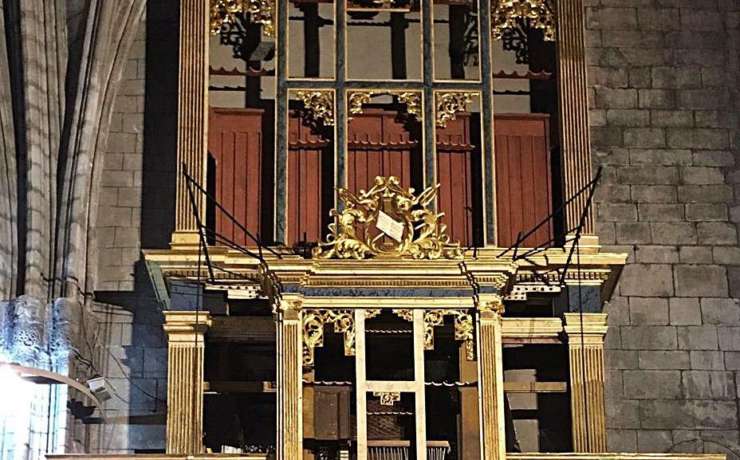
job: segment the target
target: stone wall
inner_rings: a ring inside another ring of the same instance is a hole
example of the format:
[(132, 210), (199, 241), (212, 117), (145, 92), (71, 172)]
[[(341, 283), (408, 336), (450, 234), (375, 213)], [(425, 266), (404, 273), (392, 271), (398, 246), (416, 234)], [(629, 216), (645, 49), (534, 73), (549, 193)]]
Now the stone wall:
[(598, 193), (598, 232), (605, 249), (630, 252), (629, 264), (625, 269), (614, 298), (608, 306), (610, 329), (607, 339), (607, 401), (609, 449), (613, 451), (732, 451), (739, 457), (738, 395), (740, 388), (740, 261), (737, 225), (740, 221), (740, 163), (737, 147), (738, 77), (738, 2), (729, 0), (587, 0), (587, 56), (589, 68), (593, 165), (604, 167), (604, 179)]
[[(167, 347), (162, 327), (163, 317), (141, 257), (141, 248), (152, 247), (152, 237), (165, 233), (169, 236), (170, 226), (165, 223), (173, 211), (164, 211), (156, 196), (170, 191), (164, 189), (169, 181), (161, 179), (162, 162), (156, 158), (174, 154), (173, 148), (160, 151), (161, 137), (166, 137), (164, 126), (176, 108), (176, 94), (166, 94), (175, 104), (164, 104), (149, 112), (152, 120), (145, 120), (144, 113), (151, 104), (148, 88), (161, 89), (162, 76), (156, 83), (150, 80), (157, 77), (147, 67), (153, 59), (160, 60), (162, 52), (156, 47), (152, 57), (146, 55), (151, 46), (147, 41), (147, 33), (162, 34), (158, 22), (164, 16), (168, 23), (177, 23), (177, 10), (160, 11), (172, 1), (148, 3), (146, 20), (142, 21), (126, 65), (120, 90), (115, 100), (109, 140), (104, 157), (96, 232), (98, 251), (96, 286), (94, 309), (96, 331), (93, 358), (97, 372), (105, 377), (111, 398), (104, 402), (106, 421), (88, 428), (84, 443), (86, 452), (123, 453), (163, 451), (165, 447), (166, 398), (167, 390)], [(157, 184), (155, 193), (145, 193), (147, 181)], [(147, 123), (158, 125), (158, 129), (147, 128)], [(147, 223), (143, 217), (148, 212), (151, 217)], [(176, 52), (178, 43), (169, 41)], [(155, 24), (150, 24), (150, 17), (155, 17)], [(161, 96), (157, 94), (152, 98), (156, 102)], [(155, 46), (163, 48), (162, 41)]]
[(123, 79), (119, 92), (115, 100), (108, 143), (104, 158), (98, 216), (96, 231), (99, 250), (98, 271), (96, 290), (132, 290), (134, 286), (134, 263), (140, 259), (140, 243), (144, 117), (146, 27), (142, 21), (124, 70)]

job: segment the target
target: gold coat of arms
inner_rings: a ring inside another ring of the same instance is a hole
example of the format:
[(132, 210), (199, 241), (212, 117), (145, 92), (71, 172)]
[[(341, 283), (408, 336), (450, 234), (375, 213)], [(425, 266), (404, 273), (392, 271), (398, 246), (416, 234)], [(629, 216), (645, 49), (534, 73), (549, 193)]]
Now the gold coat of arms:
[(338, 196), (344, 207), (340, 212), (333, 208), (331, 214), (335, 222), (329, 225), (330, 233), (327, 237), (327, 241), (314, 249), (313, 256), (319, 258), (365, 259), (372, 257), (407, 257), (417, 259), (458, 258), (463, 257), (459, 242), (451, 243), (446, 231), (446, 226), (440, 221), (444, 214), (435, 212), (428, 207), (436, 197), (439, 185), (427, 189), (415, 196), (413, 188), (406, 189), (402, 188), (398, 178), (391, 176), (387, 178), (379, 176), (375, 178), (373, 187), (356, 195), (344, 188), (338, 188)]

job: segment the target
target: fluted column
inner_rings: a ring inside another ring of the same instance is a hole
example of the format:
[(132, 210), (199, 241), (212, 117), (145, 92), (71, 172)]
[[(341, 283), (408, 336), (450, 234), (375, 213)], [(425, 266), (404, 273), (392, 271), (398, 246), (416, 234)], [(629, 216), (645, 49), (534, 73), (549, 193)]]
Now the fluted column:
[(168, 339), (168, 377), (166, 450), (168, 454), (197, 454), (203, 452), (203, 392), (204, 370), (204, 333), (211, 324), (210, 315), (206, 312), (180, 311), (166, 311), (164, 328)]
[(283, 301), (279, 314), (277, 331), (278, 361), (277, 365), (278, 375), (278, 460), (302, 460), (302, 452), (303, 431), (302, 422), (302, 327), (299, 301)]
[(478, 326), (479, 374), (479, 389), (481, 400), (482, 439), (483, 443), (481, 447), (483, 454), (481, 458), (485, 460), (505, 460), (506, 456), (505, 429), (503, 368), (502, 359), (502, 323), (501, 318), (504, 308), (501, 298), (497, 296), (492, 296), (487, 299), (481, 299), (479, 310)]
[[(207, 114), (209, 16), (209, 0), (180, 0), (179, 86), (177, 152), (177, 175), (175, 232), (172, 237), (172, 244), (198, 244), (198, 237), (196, 221), (183, 172), (185, 170), (200, 184), (205, 188), (207, 144)], [(201, 219), (206, 215), (203, 197), (197, 192), (195, 196)]]
[(565, 313), (565, 331), (568, 338), (570, 369), (571, 412), (574, 452), (606, 452), (606, 439), (604, 387), (604, 338), (607, 331), (607, 315), (603, 313)]
[[(558, 68), (557, 76), (559, 100), (560, 143), (563, 163), (562, 167), (565, 199), (571, 197), (587, 184), (592, 179), (588, 114), (587, 86), (585, 52), (583, 0), (557, 0), (556, 5)], [(587, 202), (588, 194), (582, 194), (579, 198), (570, 203), (566, 210), (567, 228), (571, 229), (578, 225), (582, 210)], [(590, 236), (594, 234), (594, 216), (592, 211), (585, 222), (584, 234)], [(586, 244), (588, 240), (597, 240), (585, 237), (581, 244)]]

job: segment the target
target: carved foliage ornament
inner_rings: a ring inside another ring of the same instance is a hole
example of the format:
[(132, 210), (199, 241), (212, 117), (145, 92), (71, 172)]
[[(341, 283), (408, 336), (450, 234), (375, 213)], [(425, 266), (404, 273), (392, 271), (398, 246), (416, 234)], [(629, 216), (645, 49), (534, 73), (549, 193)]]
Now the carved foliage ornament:
[(274, 0), (210, 0), (210, 27), (212, 35), (218, 34), (225, 25), (236, 23), (238, 14), (249, 14), (251, 22), (261, 24), (263, 33), (267, 37), (275, 37), (274, 14)]
[(305, 109), (316, 122), (319, 122), (326, 126), (330, 126), (334, 124), (334, 100), (332, 91), (324, 90), (316, 90), (314, 91), (297, 91), (296, 96), (302, 101)]
[(333, 324), (335, 333), (344, 333), (344, 352), (345, 356), (355, 356), (355, 330), (353, 314), (352, 310), (303, 310), (303, 365), (308, 368), (312, 367), (314, 363), (314, 348), (323, 346), (324, 332), (324, 324)]
[(417, 121), (422, 121), (423, 117), (423, 112), (421, 100), (421, 93), (417, 91), (353, 91), (348, 93), (348, 109), (350, 114), (355, 115), (360, 115), (363, 111), (363, 105), (370, 103), (373, 96), (384, 94), (395, 96), (398, 102), (406, 105), (406, 113), (410, 116), (414, 117)]
[(335, 220), (329, 227), (330, 233), (327, 237), (327, 241), (314, 248), (313, 256), (317, 258), (365, 259), (372, 257), (407, 257), (417, 259), (460, 258), (462, 254), (459, 242), (451, 244), (445, 225), (441, 223), (442, 213), (436, 213), (428, 207), (435, 199), (439, 185), (428, 188), (418, 195), (414, 195), (414, 188), (404, 189), (400, 186), (399, 179), (393, 176), (387, 178), (379, 176), (375, 178), (373, 187), (367, 191), (361, 190), (358, 196), (343, 188), (338, 188), (338, 196), (344, 206), (340, 212), (334, 209), (330, 212)]
[(468, 111), (468, 105), (472, 103), (473, 97), (477, 96), (477, 93), (463, 92), (449, 92), (447, 93), (436, 93), (435, 99), (436, 109), (436, 123), (438, 127), (442, 128), (446, 127), (449, 121), (456, 119), (457, 113)]
[[(434, 327), (441, 326), (444, 322), (444, 316), (454, 316), (454, 321), (455, 339), (464, 342), (466, 353), (466, 359), (471, 361), (475, 359), (474, 344), (474, 328), (472, 315), (465, 310), (426, 310), (423, 317), (424, 327), (424, 350), (434, 350)], [(402, 319), (408, 321), (413, 321), (413, 314), (411, 310), (405, 309), (394, 309), (392, 312)]]
[(527, 25), (529, 28), (543, 30), (545, 41), (554, 41), (556, 33), (554, 13), (549, 0), (498, 0), (492, 15), (492, 32), (494, 40), (499, 40), (503, 38), (504, 31), (507, 29), (512, 29), (521, 25)]
[(395, 402), (399, 402), (401, 398), (400, 392), (373, 392), (373, 396), (379, 398), (380, 405), (387, 406), (394, 406)]

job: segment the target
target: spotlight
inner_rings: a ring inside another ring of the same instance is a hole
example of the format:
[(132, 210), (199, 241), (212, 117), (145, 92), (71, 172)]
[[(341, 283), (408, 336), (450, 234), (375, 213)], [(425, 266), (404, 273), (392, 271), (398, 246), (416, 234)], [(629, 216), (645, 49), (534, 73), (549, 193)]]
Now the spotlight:
[(87, 385), (90, 389), (100, 401), (105, 401), (111, 398), (110, 392), (107, 390), (105, 379), (102, 377), (95, 377), (87, 380)]

